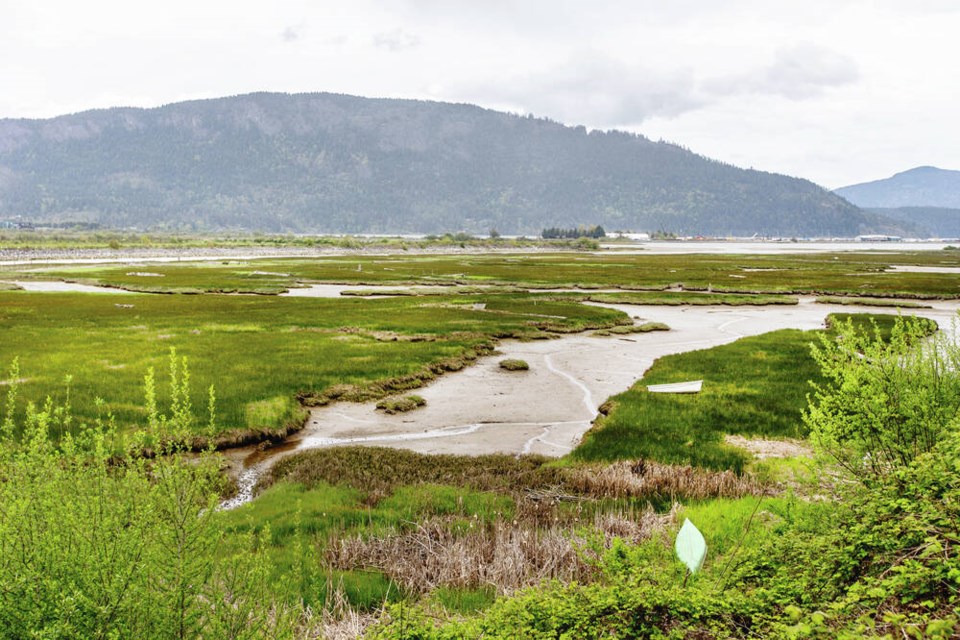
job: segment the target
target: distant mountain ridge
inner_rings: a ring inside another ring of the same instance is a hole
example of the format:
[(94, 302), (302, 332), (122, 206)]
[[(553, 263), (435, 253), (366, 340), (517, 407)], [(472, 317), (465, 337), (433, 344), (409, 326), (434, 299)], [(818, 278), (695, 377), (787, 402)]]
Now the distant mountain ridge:
[(836, 193), (859, 207), (873, 208), (931, 207), (960, 209), (960, 171), (946, 170), (930, 166), (922, 166), (898, 173), (889, 178), (847, 186), (835, 190)]
[(851, 236), (885, 226), (875, 217), (809, 181), (760, 171), (741, 169), (699, 156), (683, 148), (628, 133), (592, 131), (547, 120), (502, 113), (470, 105), (409, 100), (371, 99), (326, 93), (292, 94), (261, 93), (179, 103), (153, 109), (117, 108), (91, 111), (44, 120), (0, 119), (0, 218), (15, 216), (38, 222), (92, 222), (114, 227), (305, 232), (488, 232), (536, 234), (542, 228), (601, 224), (604, 228), (718, 235)]
[(878, 216), (904, 226), (920, 237), (960, 238), (960, 171), (946, 170), (930, 166), (922, 166), (898, 173), (889, 178), (847, 186), (834, 190), (838, 195)]
[(885, 219), (892, 220), (901, 225), (912, 230), (912, 234), (916, 237), (933, 238), (960, 238), (960, 209), (956, 209), (936, 207), (901, 207), (897, 208), (874, 208), (866, 210)]

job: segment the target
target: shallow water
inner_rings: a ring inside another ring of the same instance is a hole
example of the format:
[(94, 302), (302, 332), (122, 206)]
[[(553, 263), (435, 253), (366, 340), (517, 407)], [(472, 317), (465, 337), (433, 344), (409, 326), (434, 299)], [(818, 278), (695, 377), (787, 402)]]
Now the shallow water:
[(57, 292), (96, 293), (119, 294), (129, 294), (133, 292), (117, 288), (102, 286), (96, 286), (57, 281), (15, 281), (14, 284), (20, 286), (23, 290), (33, 292)]
[[(358, 444), (403, 448), (420, 452), (474, 455), (496, 453), (562, 456), (571, 451), (596, 417), (598, 404), (632, 386), (658, 357), (732, 342), (739, 338), (787, 328), (807, 330), (821, 328), (828, 313), (891, 313), (891, 309), (816, 304), (807, 296), (797, 306), (741, 307), (689, 307), (598, 305), (622, 310), (638, 321), (661, 321), (671, 327), (671, 331), (604, 337), (577, 334), (553, 340), (528, 342), (506, 341), (499, 345), (498, 354), (480, 359), (476, 364), (457, 373), (448, 373), (416, 392), (428, 401), (424, 407), (406, 414), (386, 415), (375, 409), (375, 403), (338, 403), (312, 410), (305, 429), (288, 439), (280, 449), (235, 451), (230, 456), (238, 462), (240, 478), (251, 487), (281, 457), (307, 449)], [(960, 302), (936, 302), (933, 309), (909, 310), (921, 316), (933, 318), (947, 331), (952, 331)], [(499, 360), (516, 357), (531, 364), (528, 372), (505, 372), (499, 368)]]

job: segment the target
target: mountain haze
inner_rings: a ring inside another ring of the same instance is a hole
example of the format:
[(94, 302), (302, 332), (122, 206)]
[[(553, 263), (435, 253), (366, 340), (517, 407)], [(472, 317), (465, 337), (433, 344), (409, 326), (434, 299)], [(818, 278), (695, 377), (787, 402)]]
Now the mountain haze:
[(179, 103), (153, 109), (119, 108), (91, 111), (44, 120), (0, 119), (0, 217), (20, 216), (36, 222), (91, 222), (114, 227), (295, 232), (424, 232), (467, 231), (536, 234), (543, 228), (601, 224), (606, 228), (698, 234), (801, 236), (848, 236), (877, 229), (878, 219), (809, 181), (758, 171), (741, 169), (705, 158), (678, 146), (623, 132), (602, 132), (460, 104), (388, 99), (372, 99), (332, 94), (259, 94)]
[(929, 207), (960, 209), (960, 171), (946, 170), (928, 166), (924, 166), (905, 171), (885, 179), (852, 185), (836, 189), (835, 192), (857, 206), (871, 208)]
[(956, 209), (936, 207), (901, 207), (897, 208), (873, 208), (868, 211), (912, 230), (915, 237), (960, 238), (960, 209)]

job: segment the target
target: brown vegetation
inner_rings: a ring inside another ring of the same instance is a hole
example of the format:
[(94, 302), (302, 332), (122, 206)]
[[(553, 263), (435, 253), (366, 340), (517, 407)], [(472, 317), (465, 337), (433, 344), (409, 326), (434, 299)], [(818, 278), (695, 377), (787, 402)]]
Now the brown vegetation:
[[(332, 541), (326, 550), (326, 564), (339, 569), (373, 568), (383, 572), (409, 592), (423, 594), (441, 586), (458, 587), (476, 587), (494, 585), (499, 593), (506, 593), (550, 579), (583, 582), (591, 581), (598, 571), (595, 555), (587, 552), (591, 541), (586, 529), (573, 536), (567, 526), (541, 527), (527, 521), (497, 521), (490, 523), (471, 523), (465, 532), (458, 532), (448, 519), (434, 519), (421, 523), (411, 531), (370, 538), (352, 536)], [(657, 514), (650, 507), (636, 519), (617, 513), (606, 513), (595, 516), (592, 523), (593, 535), (600, 535), (602, 548), (607, 548), (615, 537), (634, 542), (639, 542), (665, 530), (674, 520), (675, 509), (666, 514)]]

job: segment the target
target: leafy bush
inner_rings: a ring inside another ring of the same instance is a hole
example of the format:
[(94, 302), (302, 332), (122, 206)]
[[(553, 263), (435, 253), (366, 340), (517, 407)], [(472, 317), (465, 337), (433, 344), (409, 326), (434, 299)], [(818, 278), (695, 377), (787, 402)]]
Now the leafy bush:
[(876, 326), (872, 331), (858, 330), (850, 320), (835, 327), (836, 337), (823, 336), (812, 352), (826, 379), (815, 387), (814, 401), (803, 416), (815, 443), (835, 461), (864, 483), (888, 477), (897, 469), (907, 467), (917, 456), (932, 450), (960, 411), (960, 378), (955, 373), (960, 365), (960, 347), (940, 340), (923, 342), (928, 328), (922, 323), (900, 318), (893, 327), (889, 340), (883, 340)]
[[(222, 546), (217, 503), (221, 481), (217, 461), (207, 456), (189, 459), (174, 449), (152, 461), (113, 454), (119, 438), (107, 423), (66, 433), (56, 445), (50, 436), (51, 430), (70, 420), (69, 412), (48, 402), (43, 408), (27, 407), (23, 424), (15, 424), (8, 409), (0, 439), (0, 636), (12, 638), (252, 638), (293, 636), (300, 610), (273, 604), (267, 569), (258, 537), (248, 536), (233, 554)], [(11, 439), (14, 430), (21, 432), (19, 442)]]

